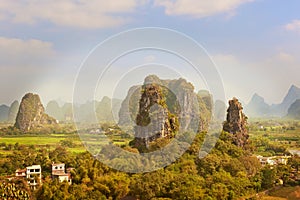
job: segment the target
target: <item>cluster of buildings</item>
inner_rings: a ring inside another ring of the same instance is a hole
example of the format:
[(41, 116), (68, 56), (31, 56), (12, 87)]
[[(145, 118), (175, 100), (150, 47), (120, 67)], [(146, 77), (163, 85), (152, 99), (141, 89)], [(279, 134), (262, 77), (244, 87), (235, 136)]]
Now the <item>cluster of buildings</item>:
[(289, 157), (290, 158), (292, 157), (290, 156), (279, 156), (265, 157), (258, 155), (256, 156), (257, 158), (260, 162), (262, 166), (268, 165), (272, 166), (281, 164), (286, 165), (287, 165)]
[[(24, 169), (20, 169), (16, 170), (15, 175), (18, 178), (22, 178), (27, 179), (29, 185), (31, 189), (36, 189), (38, 185), (42, 184), (42, 170), (40, 165), (31, 165), (33, 166), (29, 166)], [(67, 168), (67, 170), (65, 170), (65, 165), (64, 163), (58, 164), (53, 163), (52, 166), (52, 171), (51, 175), (52, 179), (56, 179), (60, 182), (66, 181), (67, 182), (70, 184), (72, 184), (71, 171), (74, 168)]]

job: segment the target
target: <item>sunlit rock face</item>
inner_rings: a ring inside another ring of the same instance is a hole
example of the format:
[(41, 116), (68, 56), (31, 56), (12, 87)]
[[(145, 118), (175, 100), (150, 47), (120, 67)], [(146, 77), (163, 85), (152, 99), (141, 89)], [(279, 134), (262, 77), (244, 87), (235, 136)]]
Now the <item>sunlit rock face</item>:
[(29, 131), (34, 128), (44, 124), (55, 124), (57, 123), (55, 119), (45, 114), (45, 110), (41, 102), (40, 98), (37, 94), (27, 93), (22, 99), (16, 119), (15, 127), (19, 129), (24, 132)]
[(247, 124), (247, 118), (243, 112), (243, 108), (241, 103), (235, 98), (233, 98), (233, 99), (229, 101), (229, 107), (227, 111), (227, 118), (224, 124), (223, 129), (225, 131), (233, 134), (233, 143), (238, 146), (240, 147), (244, 147), (248, 142), (249, 134), (248, 135)]
[(196, 94), (194, 91), (194, 86), (183, 78), (172, 80), (161, 80), (156, 75), (151, 75), (146, 77), (142, 86), (133, 86), (129, 91), (127, 96), (123, 102), (119, 115), (119, 125), (124, 126), (133, 126), (135, 138), (132, 143), (135, 148), (142, 149), (138, 147), (148, 148), (150, 143), (162, 138), (171, 139), (179, 132), (183, 133), (192, 130), (193, 132), (197, 132), (207, 130), (211, 117), (212, 101), (211, 95), (207, 92)]
[(148, 148), (149, 143), (154, 141), (159, 138), (173, 138), (178, 130), (178, 117), (170, 112), (167, 107), (166, 100), (163, 93), (163, 87), (156, 84), (148, 84), (143, 86), (143, 92), (139, 104), (139, 111), (137, 116), (136, 121), (137, 126), (135, 126), (135, 142), (134, 146), (141, 150), (141, 147)]

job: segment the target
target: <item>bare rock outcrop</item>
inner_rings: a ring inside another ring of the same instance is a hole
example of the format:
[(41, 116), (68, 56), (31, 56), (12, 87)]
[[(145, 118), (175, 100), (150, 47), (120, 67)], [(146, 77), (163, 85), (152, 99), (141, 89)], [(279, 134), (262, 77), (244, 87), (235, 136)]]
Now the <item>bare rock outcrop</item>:
[(24, 132), (30, 131), (34, 128), (47, 124), (56, 124), (57, 122), (55, 119), (45, 114), (45, 110), (41, 102), (40, 98), (37, 94), (27, 93), (22, 99), (16, 119), (15, 126), (17, 128)]
[(141, 97), (141, 86), (132, 86), (129, 90), (127, 95), (123, 102), (122, 101), (121, 107), (119, 111), (119, 120), (118, 124), (122, 126), (133, 126), (135, 123), (136, 117), (138, 113), (139, 107), (139, 101)]
[(137, 116), (136, 121), (137, 126), (135, 126), (135, 139), (134, 146), (140, 150), (148, 147), (149, 143), (154, 141), (159, 138), (171, 138), (175, 136), (175, 132), (178, 131), (179, 126), (178, 125), (178, 117), (169, 111), (167, 107), (166, 100), (163, 93), (163, 87), (159, 85), (155, 84), (147, 84), (143, 86), (143, 92), (139, 104), (139, 111)]
[(197, 95), (194, 91), (194, 86), (183, 78), (172, 80), (162, 80), (154, 75), (146, 76), (143, 86), (132, 87), (129, 91), (127, 97), (123, 102), (122, 107), (119, 113), (119, 125), (122, 125), (134, 127), (135, 138), (131, 144), (133, 146), (139, 149), (148, 149), (150, 143), (156, 145), (158, 140), (160, 144), (165, 144), (178, 133), (194, 132), (194, 133), (207, 130), (212, 114), (212, 96), (207, 92), (202, 92)]
[[(197, 94), (194, 91), (194, 86), (183, 78), (172, 80), (164, 80), (160, 79), (155, 75), (150, 75), (145, 78), (144, 85), (150, 84), (154, 83), (162, 88), (162, 92), (168, 106), (169, 112), (177, 114), (180, 122), (180, 131), (184, 132), (190, 129), (198, 129), (199, 132), (208, 130), (207, 129), (212, 116), (212, 96), (208, 92), (202, 91)], [(139, 103), (141, 99), (141, 91), (143, 90), (143, 86), (133, 86), (128, 92), (127, 96), (123, 102), (119, 114), (119, 125), (124, 126), (134, 126), (136, 123), (136, 117), (138, 113), (139, 109)]]
[(227, 111), (227, 116), (226, 121), (225, 121), (223, 126), (223, 130), (232, 134), (233, 134), (233, 143), (238, 146), (240, 147), (244, 147), (248, 142), (249, 134), (248, 135), (247, 124), (247, 118), (243, 112), (243, 108), (241, 103), (235, 98), (233, 98), (233, 99), (229, 101), (229, 107)]

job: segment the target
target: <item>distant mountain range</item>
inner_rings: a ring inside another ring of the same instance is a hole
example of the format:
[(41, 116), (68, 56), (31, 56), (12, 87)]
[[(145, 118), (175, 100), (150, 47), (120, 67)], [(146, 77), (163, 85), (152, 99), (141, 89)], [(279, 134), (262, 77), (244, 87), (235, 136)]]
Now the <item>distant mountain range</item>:
[(296, 119), (300, 119), (300, 99), (297, 100), (290, 106), (288, 110), (288, 114), (287, 117), (290, 118)]
[(270, 114), (271, 106), (266, 103), (265, 102), (264, 98), (255, 93), (252, 98), (248, 105), (245, 105), (244, 108), (245, 112), (247, 116), (258, 117), (266, 117), (270, 116)]
[[(300, 88), (294, 85), (292, 85), (283, 100), (280, 104), (274, 104), (270, 105), (266, 103), (263, 97), (257, 94), (254, 94), (251, 100), (248, 104), (244, 104), (244, 111), (247, 116), (252, 117), (262, 118), (279, 117), (286, 117), (296, 119), (300, 119)], [(119, 110), (121, 109), (122, 100), (118, 99), (113, 99), (112, 101), (109, 97), (105, 97), (100, 101), (91, 101), (84, 104), (78, 105), (74, 107), (81, 113), (81, 119), (78, 120), (85, 122), (89, 120), (92, 113), (86, 113), (87, 108), (94, 106), (96, 107), (96, 113), (98, 117), (99, 121), (104, 121), (108, 119), (118, 121), (119, 114)], [(73, 108), (71, 103), (65, 103), (61, 101), (57, 100), (53, 100), (48, 103), (46, 107), (46, 113), (55, 118), (61, 121), (71, 122), (73, 118)], [(0, 105), (0, 122), (7, 122), (14, 123), (19, 105), (19, 101), (14, 101), (10, 106), (4, 105)], [(216, 101), (214, 107), (214, 118), (218, 120), (224, 120), (225, 116), (225, 111), (227, 106), (224, 102)]]
[[(85, 122), (89, 122), (90, 117), (94, 113), (89, 113), (89, 111), (94, 110), (94, 105), (95, 107), (97, 116), (99, 121), (118, 121), (118, 113), (121, 106), (122, 100), (116, 99), (111, 100), (109, 97), (103, 97), (102, 101), (90, 101), (80, 105), (75, 105), (74, 109), (80, 113), (80, 119), (77, 121)], [(45, 113), (50, 116), (60, 121), (69, 122), (73, 122), (73, 109), (72, 103), (63, 103), (56, 100), (52, 100), (47, 104)], [(19, 101), (14, 101), (10, 106), (4, 105), (0, 105), (0, 122), (4, 122), (15, 123), (16, 118), (19, 107)]]
[[(300, 100), (300, 88), (299, 88), (294, 85), (292, 85), (283, 100), (280, 104), (274, 104), (270, 105), (265, 102), (264, 98), (258, 95), (259, 94), (254, 94), (251, 100), (248, 104), (244, 106), (245, 113), (250, 117), (260, 117), (264, 118), (273, 117), (283, 117), (290, 116), (289, 112), (294, 111), (290, 109), (291, 105), (295, 103), (299, 98)], [(294, 107), (297, 105), (293, 105)]]
[(10, 106), (4, 105), (0, 105), (0, 122), (5, 122), (14, 123), (16, 118), (19, 106), (19, 102), (18, 101), (14, 101)]
[(5, 105), (0, 105), (0, 122), (2, 122), (7, 121), (8, 117), (9, 109), (9, 107)]
[[(94, 113), (89, 111), (93, 111), (95, 110), (97, 117), (100, 122), (113, 121), (118, 121), (118, 113), (120, 109), (122, 101), (123, 100), (115, 99), (111, 99), (108, 97), (102, 97), (104, 98), (100, 101), (91, 101), (87, 102), (84, 104), (74, 106), (76, 113), (80, 113), (81, 114), (76, 116), (80, 117), (76, 120), (82, 122), (89, 122), (89, 120), (94, 117), (90, 117), (95, 114)], [(48, 103), (46, 107), (46, 113), (51, 116), (60, 121), (70, 122), (73, 121), (73, 108), (71, 103), (64, 103), (64, 105), (60, 106), (58, 102), (54, 100)]]

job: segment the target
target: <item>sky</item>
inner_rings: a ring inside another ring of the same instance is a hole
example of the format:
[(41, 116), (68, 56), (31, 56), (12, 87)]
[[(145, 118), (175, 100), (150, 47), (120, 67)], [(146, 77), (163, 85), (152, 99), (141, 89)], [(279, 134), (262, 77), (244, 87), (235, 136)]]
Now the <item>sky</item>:
[[(72, 101), (75, 82), (78, 74), (93, 49), (108, 38), (128, 30), (146, 27), (157, 27), (174, 30), (191, 38), (201, 45), (213, 61), (223, 83), (225, 98), (228, 99), (234, 96), (248, 103), (253, 94), (257, 93), (265, 98), (267, 104), (280, 103), (292, 84), (300, 87), (300, 11), (300, 1), (296, 0), (283, 1), (279, 0), (212, 0), (208, 1), (190, 0), (117, 0), (113, 1), (95, 0), (62, 0), (58, 1), (48, 0), (22, 0), (18, 1), (0, 0), (0, 104), (11, 104), (15, 99), (20, 100), (25, 93), (30, 92), (39, 93), (44, 103), (54, 99), (62, 101)], [(100, 95), (110, 95), (120, 98), (124, 97), (128, 88), (133, 84), (141, 84), (145, 75), (153, 73), (159, 74), (164, 78), (173, 78), (182, 77), (187, 79), (195, 85), (196, 90), (209, 89), (204, 80), (198, 80), (187, 64), (165, 52), (145, 50), (124, 57), (115, 62), (103, 81), (105, 86)], [(135, 67), (140, 65), (132, 75), (129, 66)], [(112, 87), (118, 94), (113, 94)], [(148, 63), (156, 63), (148, 67)]]

